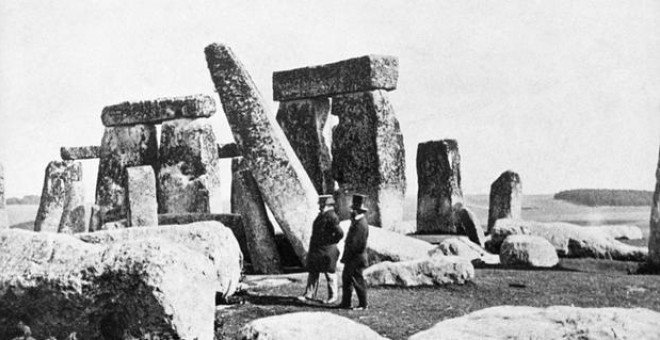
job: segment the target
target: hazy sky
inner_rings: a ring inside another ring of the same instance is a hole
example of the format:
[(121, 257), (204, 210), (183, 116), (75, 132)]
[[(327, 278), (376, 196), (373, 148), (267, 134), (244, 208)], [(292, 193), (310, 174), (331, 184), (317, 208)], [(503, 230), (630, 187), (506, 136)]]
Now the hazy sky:
[[(367, 54), (391, 54), (400, 58), (400, 81), (397, 89), (389, 94), (403, 129), (410, 195), (416, 195), (415, 155), (418, 142), (448, 138), (458, 139), (462, 159), (463, 189), (468, 194), (487, 193), (494, 178), (509, 168), (521, 173), (525, 193), (550, 193), (564, 189), (583, 187), (627, 188), (653, 190), (660, 136), (660, 1), (517, 0), (513, 1), (195, 1), (0, 1), (0, 158), (5, 165), (6, 197), (40, 193), (46, 163), (59, 158), (59, 146), (99, 145), (104, 130), (99, 117), (104, 106), (125, 101), (202, 93), (215, 94), (202, 49), (212, 42), (228, 43), (247, 67), (274, 112), (278, 104), (272, 101), (272, 71), (326, 63)], [(220, 141), (229, 142), (232, 138), (221, 110), (214, 119)], [(86, 161), (84, 177), (92, 200), (97, 161)]]

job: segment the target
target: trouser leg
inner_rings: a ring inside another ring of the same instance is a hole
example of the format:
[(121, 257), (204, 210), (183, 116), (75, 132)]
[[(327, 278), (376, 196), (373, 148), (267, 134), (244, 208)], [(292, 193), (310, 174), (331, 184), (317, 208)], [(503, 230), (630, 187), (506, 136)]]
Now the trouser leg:
[(336, 273), (325, 273), (326, 278), (327, 282), (328, 294), (328, 301), (332, 301), (336, 300), (338, 287), (337, 286), (337, 277)]
[(309, 299), (313, 299), (316, 298), (317, 292), (318, 291), (319, 273), (317, 272), (309, 272), (308, 274), (307, 285), (305, 291), (304, 296)]
[(364, 268), (359, 267), (354, 269), (353, 274), (353, 284), (355, 287), (356, 294), (358, 297), (360, 307), (364, 307), (368, 306), (367, 299), (367, 289), (365, 281), (363, 276), (363, 272)]
[(353, 282), (351, 273), (352, 269), (350, 265), (345, 265), (342, 274), (342, 297), (341, 306), (350, 307), (351, 305), (351, 301), (353, 286)]

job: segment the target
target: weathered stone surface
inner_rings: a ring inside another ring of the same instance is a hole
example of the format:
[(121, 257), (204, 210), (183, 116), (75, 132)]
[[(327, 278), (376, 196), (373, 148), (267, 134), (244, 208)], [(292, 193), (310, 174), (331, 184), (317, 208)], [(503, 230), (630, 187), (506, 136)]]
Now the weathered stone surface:
[(66, 191), (62, 214), (57, 231), (60, 233), (77, 233), (86, 232), (88, 228), (87, 212), (87, 208), (85, 204), (85, 187), (82, 181), (73, 181), (66, 184)]
[(241, 153), (236, 143), (226, 143), (228, 144), (218, 145), (218, 157), (221, 158), (231, 158), (240, 157)]
[(487, 250), (499, 253), (500, 247), (505, 238), (511, 235), (526, 235), (539, 236), (549, 241), (555, 248), (559, 257), (582, 258), (580, 257), (599, 258), (628, 261), (642, 261), (648, 256), (648, 250), (644, 247), (631, 246), (604, 235), (576, 225), (565, 223), (545, 223), (512, 219), (498, 219), (492, 229), (491, 240), (487, 245)]
[(60, 147), (60, 153), (62, 160), (70, 160), (93, 159), (100, 158), (100, 146), (83, 146), (81, 147)]
[(318, 97), (328, 97), (340, 94), (376, 90), (392, 90), (396, 88), (398, 77), (398, 58), (391, 56), (367, 55), (330, 64), (273, 72), (273, 96), (275, 101), (280, 101)]
[(158, 157), (157, 133), (155, 125), (137, 125), (133, 126), (106, 127), (101, 145), (98, 177), (96, 187), (96, 205), (98, 205), (102, 224), (126, 218), (127, 212), (126, 201), (126, 168), (131, 166), (150, 165), (156, 168)]
[(153, 227), (133, 228), (79, 234), (75, 236), (87, 243), (100, 244), (106, 244), (145, 240), (156, 238), (164, 239), (199, 253), (212, 262), (214, 277), (214, 289), (224, 297), (233, 295), (238, 285), (242, 268), (242, 254), (231, 230), (216, 221), (209, 221), (183, 225), (169, 225)]
[(627, 309), (623, 308), (583, 308), (567, 306), (552, 306), (545, 308), (541, 308), (522, 306), (498, 306), (477, 311), (457, 318), (445, 320), (438, 323), (431, 328), (411, 336), (408, 340), (472, 340), (491, 339), (495, 340), (516, 339), (660, 339), (660, 313), (642, 308)]
[(107, 246), (88, 244), (67, 235), (47, 233), (36, 233), (9, 228), (0, 232), (0, 339), (10, 338), (10, 334), (3, 333), (12, 328), (21, 320), (28, 320), (34, 337), (42, 340), (51, 335), (62, 340), (75, 331), (79, 339), (124, 339), (126, 334), (138, 339), (167, 338), (213, 340), (215, 277), (212, 263), (199, 253), (167, 240), (145, 239), (112, 244)]
[(442, 257), (434, 257), (402, 262), (382, 262), (371, 266), (365, 270), (364, 274), (365, 280), (369, 286), (399, 286), (403, 287), (436, 285), (455, 284), (463, 284), (473, 279), (475, 274), (473, 265), (465, 258), (454, 256), (444, 256)]
[(506, 238), (501, 245), (500, 256), (501, 263), (506, 266), (535, 267), (547, 268), (552, 267), (558, 264), (559, 260), (554, 247), (549, 241), (539, 236), (521, 235), (511, 235)]
[(46, 168), (40, 204), (36, 217), (34, 231), (57, 232), (62, 216), (64, 208), (67, 185), (73, 182), (82, 180), (82, 168), (80, 163), (71, 161), (51, 161)]
[(304, 339), (326, 340), (345, 339), (378, 340), (387, 340), (368, 327), (344, 317), (328, 312), (297, 312), (262, 318), (250, 322), (240, 329), (238, 338), (244, 340), (281, 340)]
[(649, 255), (646, 263), (651, 270), (660, 272), (660, 155), (656, 171), (656, 185), (653, 197), (653, 201), (651, 209), (649, 243), (648, 242)]
[(170, 98), (160, 98), (155, 100), (134, 102), (127, 102), (105, 107), (102, 112), (102, 121), (105, 126), (120, 126), (142, 124), (158, 124), (170, 120), (181, 118), (189, 118), (210, 117), (215, 113), (216, 109), (215, 102), (211, 96), (199, 94), (198, 95)]
[(231, 50), (224, 45), (212, 44), (205, 51), (209, 69), (237, 144), (243, 154), (247, 165), (251, 171), (267, 204), (279, 225), (285, 233), (297, 255), (304, 264), (311, 235), (311, 226), (318, 210), (317, 203), (317, 193), (312, 183), (288, 142), (281, 129), (268, 109), (247, 71)]
[(149, 166), (126, 167), (127, 185), (127, 222), (129, 227), (138, 226), (154, 226), (158, 225), (158, 207), (156, 187), (156, 180), (153, 168)]
[(583, 226), (582, 228), (589, 231), (609, 237), (616, 239), (634, 240), (638, 240), (643, 238), (643, 234), (641, 228), (633, 225), (594, 225), (590, 226)]
[(456, 215), (454, 219), (455, 219), (458, 229), (466, 234), (470, 240), (481, 247), (485, 247), (485, 236), (480, 222), (478, 218), (472, 211), (465, 207), (462, 207), (455, 212)]
[(222, 201), (220, 197), (220, 163), (216, 138), (209, 120), (205, 119), (179, 119), (163, 123), (162, 127), (158, 179), (158, 204), (160, 213), (184, 213), (188, 212), (205, 213), (219, 213), (222, 209)]
[(372, 91), (335, 96), (332, 101), (332, 114), (337, 115), (339, 119), (338, 125), (334, 128), (332, 146), (333, 166), (333, 174), (339, 185), (339, 194), (337, 198), (337, 212), (342, 220), (350, 217), (350, 207), (353, 193), (368, 195), (366, 205), (369, 210), (366, 215), (369, 224), (387, 229), (403, 220), (403, 206), (406, 187), (405, 166), (405, 153), (402, 133), (392, 107), (384, 91)]
[(8, 216), (6, 207), (5, 188), (5, 182), (4, 167), (2, 163), (0, 163), (0, 229), (9, 228), (9, 223)]
[(128, 223), (126, 219), (121, 219), (123, 220), (119, 220), (110, 222), (103, 223), (96, 231), (104, 231), (122, 229), (129, 228)]
[(507, 170), (500, 175), (492, 184), (490, 190), (488, 225), (488, 233), (492, 229), (497, 219), (506, 218), (520, 219), (522, 216), (522, 183), (519, 175), (511, 170)]
[(330, 100), (326, 98), (317, 98), (313, 99), (305, 99), (280, 102), (276, 118), (283, 131), (287, 137), (289, 142), (302, 164), (319, 194), (334, 194), (334, 180), (332, 176), (332, 163), (330, 151), (323, 135), (323, 131), (330, 112)]
[(239, 168), (233, 174), (237, 183), (237, 189), (239, 192), (237, 199), (237, 208), (242, 217), (247, 248), (251, 265), (254, 272), (261, 274), (274, 274), (282, 272), (281, 260), (277, 248), (275, 240), (274, 228), (268, 217), (264, 202), (256, 182), (250, 172), (239, 164)]
[(463, 196), (461, 186), (460, 157), (456, 140), (447, 139), (446, 140), (432, 141), (418, 144), (417, 153), (418, 197), (417, 212), (417, 233), (432, 233), (455, 234), (459, 232), (455, 219), (455, 212), (458, 208), (463, 206)]
[(465, 258), (475, 265), (487, 264), (488, 265), (496, 265), (500, 263), (500, 259), (498, 255), (492, 254), (488, 252), (483, 248), (473, 242), (465, 236), (459, 236), (453, 237), (444, 240), (435, 248), (429, 252), (429, 256), (433, 257), (440, 256), (456, 256)]

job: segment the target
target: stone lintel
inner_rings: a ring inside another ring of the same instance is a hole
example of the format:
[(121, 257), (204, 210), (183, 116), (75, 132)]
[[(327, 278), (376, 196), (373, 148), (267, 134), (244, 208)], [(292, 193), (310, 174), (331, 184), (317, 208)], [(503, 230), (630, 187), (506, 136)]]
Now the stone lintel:
[(60, 153), (62, 160), (74, 160), (91, 159), (95, 159), (100, 158), (100, 146), (83, 146), (79, 147), (60, 147)]
[(211, 96), (198, 94), (197, 95), (169, 98), (161, 98), (152, 100), (133, 102), (125, 102), (105, 107), (102, 112), (102, 121), (105, 126), (116, 126), (140, 124), (158, 124), (168, 120), (183, 118), (191, 118), (210, 117), (216, 112), (216, 104)]

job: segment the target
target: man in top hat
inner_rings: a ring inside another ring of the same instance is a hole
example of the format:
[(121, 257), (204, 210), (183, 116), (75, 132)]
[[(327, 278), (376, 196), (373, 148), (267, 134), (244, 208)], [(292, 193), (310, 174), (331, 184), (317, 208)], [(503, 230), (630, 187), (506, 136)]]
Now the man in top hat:
[(363, 275), (363, 270), (368, 266), (367, 247), (367, 242), (369, 231), (369, 227), (365, 215), (367, 209), (364, 205), (366, 198), (364, 195), (357, 194), (353, 196), (351, 223), (345, 242), (345, 247), (341, 262), (345, 264), (342, 276), (343, 285), (342, 288), (342, 300), (339, 307), (350, 309), (351, 307), (352, 292), (354, 287), (360, 304), (354, 309), (359, 310), (364, 310), (368, 308), (367, 297), (367, 290)]
[(334, 209), (334, 200), (332, 195), (319, 195), (319, 208), (320, 212), (313, 223), (312, 230), (312, 234), (307, 259), (308, 280), (304, 295), (297, 298), (303, 302), (315, 299), (317, 293), (320, 273), (324, 273), (326, 278), (328, 289), (328, 299), (323, 302), (328, 303), (334, 303), (337, 299), (337, 288), (336, 267), (339, 256), (339, 252), (337, 244), (343, 237), (343, 232), (339, 225), (339, 218)]

